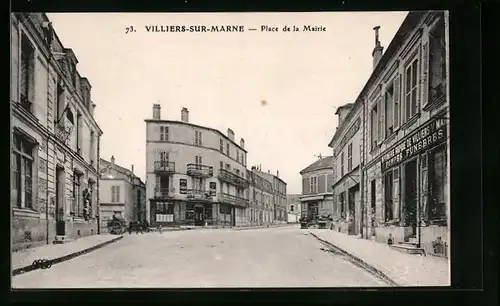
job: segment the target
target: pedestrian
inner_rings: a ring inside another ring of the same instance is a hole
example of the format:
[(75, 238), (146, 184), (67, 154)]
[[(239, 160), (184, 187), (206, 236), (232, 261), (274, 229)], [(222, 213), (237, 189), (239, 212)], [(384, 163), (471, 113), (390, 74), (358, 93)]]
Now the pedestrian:
[(130, 222), (128, 226), (128, 231), (129, 235), (131, 235), (132, 229), (132, 222)]
[(141, 222), (139, 221), (137, 224), (136, 233), (137, 235), (140, 231), (141, 234), (143, 234), (143, 231)]
[(160, 223), (158, 226), (159, 234), (163, 233), (162, 232), (162, 227)]

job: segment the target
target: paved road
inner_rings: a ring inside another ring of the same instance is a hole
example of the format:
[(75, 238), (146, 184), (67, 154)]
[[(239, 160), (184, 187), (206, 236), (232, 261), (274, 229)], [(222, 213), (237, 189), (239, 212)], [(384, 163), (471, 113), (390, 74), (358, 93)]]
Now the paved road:
[(168, 288), (193, 287), (330, 287), (365, 286), (388, 286), (385, 283), (339, 256), (320, 250), (324, 246), (306, 231), (296, 228), (273, 228), (236, 231), (228, 229), (187, 231), (125, 236), (122, 240), (90, 253), (56, 265), (46, 270), (38, 270), (14, 277), (13, 288), (76, 288), (157, 287)]

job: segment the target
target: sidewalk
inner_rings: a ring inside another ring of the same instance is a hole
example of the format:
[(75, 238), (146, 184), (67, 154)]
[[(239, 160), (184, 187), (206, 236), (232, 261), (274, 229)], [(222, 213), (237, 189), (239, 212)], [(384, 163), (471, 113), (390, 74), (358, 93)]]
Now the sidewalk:
[(120, 235), (103, 234), (101, 235), (95, 235), (83, 237), (67, 243), (61, 244), (50, 244), (23, 250), (12, 253), (11, 261), (12, 263), (12, 270), (14, 270), (31, 265), (35, 260), (42, 259), (52, 260), (80, 252), (94, 247), (98, 247), (103, 244), (110, 243), (114, 240), (122, 239)]
[(287, 227), (292, 227), (294, 226), (299, 227), (299, 225), (297, 224), (292, 223), (290, 224), (269, 224), (269, 226), (265, 225), (259, 226), (248, 226), (234, 227), (231, 229), (236, 230), (241, 230), (260, 229), (268, 228)]
[(426, 257), (421, 255), (405, 254), (391, 248), (385, 244), (352, 236), (329, 230), (318, 230), (314, 229), (309, 232), (315, 235), (319, 238), (326, 241), (347, 253), (353, 258), (366, 264), (378, 270), (400, 286), (450, 286), (451, 284), (448, 260), (430, 255)]

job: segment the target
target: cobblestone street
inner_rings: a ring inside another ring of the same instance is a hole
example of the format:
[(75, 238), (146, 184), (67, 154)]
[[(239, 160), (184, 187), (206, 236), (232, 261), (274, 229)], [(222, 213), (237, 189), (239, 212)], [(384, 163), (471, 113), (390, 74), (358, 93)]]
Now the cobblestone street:
[(229, 229), (201, 230), (127, 235), (121, 240), (90, 253), (56, 265), (49, 269), (30, 272), (13, 278), (13, 288), (78, 288), (159, 287), (163, 288), (200, 287), (313, 287), (389, 286), (386, 283), (338, 255), (322, 250), (324, 246), (306, 231), (288, 227), (237, 231)]

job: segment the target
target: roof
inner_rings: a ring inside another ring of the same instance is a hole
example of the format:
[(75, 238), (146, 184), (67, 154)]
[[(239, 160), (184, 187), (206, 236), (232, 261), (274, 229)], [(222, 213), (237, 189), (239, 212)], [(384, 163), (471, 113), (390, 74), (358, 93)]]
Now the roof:
[(320, 159), (310, 165), (298, 173), (302, 174), (307, 172), (311, 172), (316, 170), (332, 168), (333, 167), (333, 163), (334, 157), (332, 156), (328, 156)]
[(194, 127), (212, 131), (218, 134), (238, 147), (238, 148), (246, 153), (248, 153), (245, 148), (242, 147), (233, 140), (232, 140), (226, 135), (220, 131), (216, 129), (204, 126), (194, 124), (186, 122), (173, 120), (168, 120), (148, 119), (143, 120), (147, 123), (158, 123), (177, 124), (186, 125)]
[(381, 58), (372, 72), (369, 78), (360, 92), (356, 100), (353, 109), (348, 114), (344, 120), (343, 124), (340, 125), (334, 134), (329, 144), (330, 148), (333, 143), (342, 133), (348, 124), (349, 119), (355, 114), (354, 107), (358, 107), (364, 103), (364, 97), (373, 84), (383, 72), (388, 62), (392, 59), (395, 54), (404, 43), (408, 33), (412, 31), (418, 24), (420, 19), (426, 14), (426, 11), (410, 11), (406, 17), (390, 43), (386, 51), (383, 53)]
[[(139, 182), (139, 185), (143, 185), (144, 184), (141, 179), (137, 176), (130, 170), (118, 165), (115, 163), (113, 166), (113, 170), (114, 170), (132, 178), (132, 183), (135, 183), (136, 178)], [(106, 164), (103, 168), (111, 167), (111, 162), (103, 159), (101, 158), (99, 163)]]
[(348, 103), (346, 104), (341, 106), (337, 108), (336, 113), (334, 114), (338, 114), (338, 113), (341, 109), (348, 108), (352, 108), (353, 105), (354, 107), (354, 103)]

